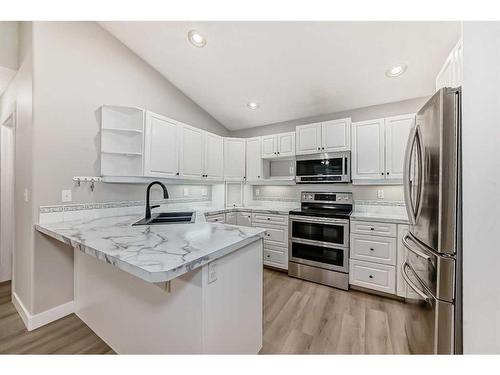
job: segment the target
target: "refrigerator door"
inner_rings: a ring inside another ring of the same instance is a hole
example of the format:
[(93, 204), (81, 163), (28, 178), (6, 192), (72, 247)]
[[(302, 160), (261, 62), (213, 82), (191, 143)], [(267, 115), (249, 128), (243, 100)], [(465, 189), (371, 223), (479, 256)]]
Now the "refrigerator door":
[(454, 307), (452, 303), (441, 301), (435, 298), (418, 277), (413, 269), (408, 263), (404, 263), (401, 271), (404, 279), (408, 287), (412, 289), (419, 298), (407, 301), (409, 309), (405, 318), (405, 330), (408, 340), (409, 349), (412, 354), (454, 354), (454, 325), (453, 321), (454, 313)]
[(434, 94), (416, 115), (415, 124), (409, 139), (406, 154), (404, 178), (406, 204), (411, 224), (410, 229), (415, 238), (438, 253), (456, 254), (457, 213), (458, 137), (459, 115), (459, 102), (460, 90), (447, 88), (443, 88)]

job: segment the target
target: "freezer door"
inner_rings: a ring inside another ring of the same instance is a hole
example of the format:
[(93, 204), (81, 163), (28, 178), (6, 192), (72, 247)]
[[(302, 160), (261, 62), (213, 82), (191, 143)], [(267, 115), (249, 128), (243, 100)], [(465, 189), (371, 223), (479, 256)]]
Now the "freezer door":
[(457, 193), (458, 157), (458, 128), (460, 124), (460, 90), (447, 88), (443, 88), (431, 97), (428, 101), (416, 115), (415, 122), (407, 147), (406, 154), (404, 179), (406, 204), (411, 224), (410, 230), (418, 240), (437, 252), (441, 253), (454, 254), (456, 250), (457, 216), (458, 198)]
[(412, 354), (454, 354), (454, 307), (452, 303), (441, 301), (435, 298), (429, 290), (423, 285), (413, 269), (408, 263), (404, 263), (402, 267), (402, 274), (407, 286), (413, 290), (418, 297), (412, 300), (407, 300), (408, 307), (405, 319), (405, 332), (408, 339), (408, 346)]

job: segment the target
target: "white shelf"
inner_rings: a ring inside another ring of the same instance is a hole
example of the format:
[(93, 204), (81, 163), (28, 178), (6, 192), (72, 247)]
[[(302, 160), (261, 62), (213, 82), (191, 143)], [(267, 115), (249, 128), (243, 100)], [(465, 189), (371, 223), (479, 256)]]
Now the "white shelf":
[(137, 152), (122, 152), (106, 151), (102, 151), (103, 154), (119, 155), (130, 156), (141, 156), (144, 154)]
[(141, 134), (144, 132), (141, 130), (135, 129), (117, 128), (104, 128), (102, 129), (106, 131), (121, 132), (125, 132), (130, 133)]

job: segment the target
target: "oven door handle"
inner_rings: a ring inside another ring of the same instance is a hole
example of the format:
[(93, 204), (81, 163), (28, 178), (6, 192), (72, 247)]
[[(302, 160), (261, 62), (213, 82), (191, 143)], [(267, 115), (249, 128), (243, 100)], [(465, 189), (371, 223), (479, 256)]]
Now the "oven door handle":
[(349, 220), (343, 219), (328, 219), (314, 218), (310, 218), (302, 216), (290, 216), (290, 220), (293, 222), (315, 223), (329, 224), (340, 225), (347, 225), (349, 224)]
[(411, 288), (413, 290), (427, 303), (431, 303), (431, 297), (430, 297), (419, 289), (410, 279), (407, 273), (406, 272), (407, 269), (411, 268), (406, 262), (402, 264), (401, 268), (401, 272), (402, 276), (405, 281)]

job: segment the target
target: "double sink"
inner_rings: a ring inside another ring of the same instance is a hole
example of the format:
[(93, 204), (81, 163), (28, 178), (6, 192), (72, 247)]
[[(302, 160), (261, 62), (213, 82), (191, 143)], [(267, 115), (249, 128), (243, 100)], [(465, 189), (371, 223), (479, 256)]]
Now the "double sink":
[(152, 214), (148, 219), (144, 218), (131, 225), (133, 226), (142, 225), (153, 225), (170, 224), (174, 224), (185, 223), (183, 224), (193, 223), (195, 218), (195, 212), (169, 212), (165, 213)]

